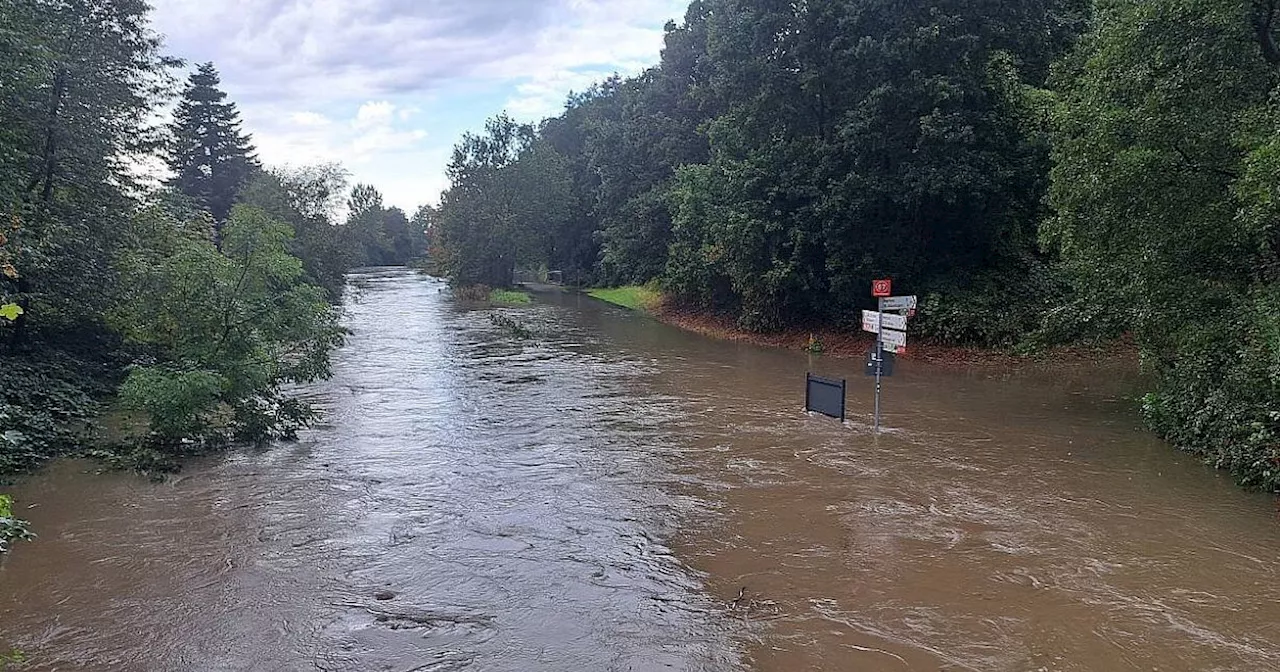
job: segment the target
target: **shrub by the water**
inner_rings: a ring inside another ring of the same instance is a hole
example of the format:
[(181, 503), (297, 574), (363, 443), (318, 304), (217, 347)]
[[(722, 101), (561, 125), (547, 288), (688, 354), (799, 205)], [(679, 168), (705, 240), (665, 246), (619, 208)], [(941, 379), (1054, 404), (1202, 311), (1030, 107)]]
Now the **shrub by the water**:
[(28, 522), (15, 517), (12, 509), (13, 501), (11, 496), (0, 494), (0, 553), (8, 552), (12, 541), (22, 541), (34, 539), (35, 535), (30, 532)]
[(453, 297), (459, 301), (476, 303), (488, 301), (492, 291), (490, 287), (481, 284), (453, 288)]
[(24, 359), (9, 357), (0, 358), (5, 375), (4, 385), (0, 390), (0, 475), (29, 470), (48, 460), (71, 452), (83, 441), (86, 424), (100, 409), (100, 405), (92, 396), (94, 385), (73, 363), (74, 359), (65, 352), (48, 351), (41, 354), (32, 354)]
[(329, 374), (330, 351), (342, 342), (344, 334), (322, 288), (306, 282), (301, 261), (288, 252), (293, 229), (259, 210), (237, 204), (226, 227), (221, 251), (210, 240), (170, 229), (154, 232), (154, 238), (171, 240), (131, 255), (124, 263), (124, 285), (140, 298), (125, 305), (112, 317), (128, 343), (158, 354), (133, 366), (119, 393), (125, 408), (143, 412), (150, 422), (149, 446), (185, 452), (184, 440), (220, 444), (227, 440), (258, 441), (277, 437), (288, 438), (309, 416), (301, 404), (281, 393), (283, 385), (309, 382)]
[(919, 308), (910, 325), (914, 336), (947, 344), (993, 347), (1007, 347), (1015, 345), (1040, 329), (1050, 311), (1064, 303), (1066, 283), (1045, 264), (1034, 260), (1024, 268), (996, 269), (964, 278), (934, 283), (919, 296)]

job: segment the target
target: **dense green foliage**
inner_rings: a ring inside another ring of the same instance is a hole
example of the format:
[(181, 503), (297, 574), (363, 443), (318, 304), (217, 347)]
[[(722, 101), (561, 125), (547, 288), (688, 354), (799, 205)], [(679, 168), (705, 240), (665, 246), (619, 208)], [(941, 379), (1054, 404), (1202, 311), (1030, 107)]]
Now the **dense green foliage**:
[(461, 286), (480, 284), (499, 287), (511, 286), (517, 265), (531, 265), (546, 257), (545, 246), (555, 239), (545, 233), (558, 227), (569, 216), (569, 183), (566, 177), (563, 158), (545, 142), (537, 139), (534, 128), (516, 123), (504, 115), (489, 121), (483, 134), (467, 134), (456, 148), (447, 170), (453, 186), (443, 195), (440, 208), (432, 214), (435, 254), (439, 268)]
[[(960, 306), (1018, 301), (1027, 315), (1017, 326), (1038, 319), (1039, 302), (1021, 285), (983, 280), (998, 275), (1017, 277), (1045, 264), (1036, 236), (1048, 182), (1048, 118), (1053, 96), (1044, 89), (1050, 63), (1068, 51), (1086, 16), (1087, 3), (1077, 0), (1025, 4), (954, 2), (915, 5), (877, 0), (783, 3), (756, 0), (700, 0), (691, 4), (683, 25), (669, 24), (661, 64), (632, 79), (611, 79), (571, 98), (563, 114), (533, 129), (498, 117), (481, 135), (464, 137), (451, 164), (451, 185), (433, 222), (446, 271), (464, 283), (506, 284), (514, 266), (548, 266), (604, 284), (642, 284), (656, 279), (675, 301), (734, 314), (745, 329), (764, 330), (815, 323), (857, 324), (872, 278), (891, 274), (904, 292), (933, 293)], [(1009, 340), (1008, 333), (986, 334), (971, 314), (961, 326), (940, 318), (921, 325), (939, 335), (979, 342)]]
[(693, 0), (682, 24), (669, 23), (660, 64), (631, 79), (612, 78), (569, 100), (563, 113), (532, 128), (497, 118), (482, 135), (463, 138), (451, 167), (452, 184), (430, 220), (435, 255), (455, 280), (507, 284), (516, 266), (551, 268), (594, 284), (633, 285), (656, 281), (669, 300), (735, 316), (740, 327), (757, 331), (831, 324), (855, 329), (873, 277), (892, 276), (897, 290), (923, 298), (912, 332), (949, 343), (1022, 346), (1133, 334), (1158, 386), (1144, 401), (1145, 416), (1160, 434), (1257, 486), (1280, 491), (1280, 46), (1280, 4), (1272, 0), (1047, 0), (1035, 3), (959, 2)]
[(24, 310), (0, 336), (10, 348), (22, 346), (40, 329), (61, 330), (92, 322), (114, 301), (113, 259), (121, 248), (131, 205), (129, 194), (138, 188), (126, 164), (133, 158), (159, 146), (160, 130), (146, 122), (165, 81), (168, 62), (158, 54), (158, 41), (146, 28), (146, 5), (140, 0), (79, 0), (75, 2), (0, 0), (0, 72), (5, 73), (0, 93), (0, 262), (5, 267), (0, 283), (0, 303), (14, 303)]
[(353, 246), (348, 261), (349, 266), (370, 266), (405, 265), (426, 252), (425, 223), (411, 221), (400, 208), (384, 206), (381, 195), (372, 185), (355, 185), (348, 200), (348, 218), (344, 229)]
[[(226, 442), (290, 435), (311, 416), (306, 406), (286, 393), (289, 386), (328, 374), (330, 350), (342, 340), (335, 304), (341, 297), (344, 272), (357, 265), (405, 263), (426, 253), (425, 220), (385, 206), (371, 186), (348, 190), (345, 171), (337, 165), (263, 170), (211, 63), (198, 66), (182, 89), (176, 87), (179, 62), (162, 56), (160, 39), (148, 30), (148, 5), (142, 0), (0, 0), (0, 364), (6, 380), (0, 395), (0, 476), (32, 468), (46, 459), (87, 447), (94, 419), (112, 399), (140, 416), (144, 430), (124, 443), (157, 459)], [(173, 171), (160, 187), (136, 169), (159, 159)], [(158, 124), (175, 93), (179, 94), (170, 125)]]
[(1061, 93), (1055, 117), (1052, 203), (1057, 213), (1042, 229), (1046, 241), (1061, 253), (1081, 294), (1106, 310), (1101, 319), (1133, 329), (1148, 365), (1158, 376), (1159, 388), (1145, 399), (1144, 409), (1152, 427), (1176, 444), (1203, 453), (1216, 465), (1230, 469), (1246, 483), (1280, 491), (1280, 198), (1280, 55), (1276, 48), (1278, 9), (1274, 1), (1170, 0), (1154, 3), (1109, 2), (1101, 5), (1099, 19), (1077, 52), (1060, 67)]
[(113, 355), (121, 340), (105, 328), (103, 316), (122, 299), (116, 261), (130, 243), (128, 235), (135, 200), (131, 195), (142, 191), (129, 167), (131, 160), (160, 148), (161, 130), (148, 122), (151, 110), (160, 102), (172, 63), (159, 55), (159, 42), (146, 28), (146, 4), (136, 0), (81, 0), (74, 2), (1, 0), (0, 13), (0, 209), (0, 303), (11, 307), (0, 321), (0, 360), (6, 380), (0, 401), (0, 474), (28, 468), (78, 445), (83, 422), (98, 410), (93, 398), (112, 387), (126, 358)]
[(339, 165), (327, 164), (300, 168), (272, 169), (255, 173), (240, 193), (240, 201), (258, 209), (275, 219), (290, 224), (295, 232), (289, 247), (293, 254), (301, 259), (308, 282), (324, 287), (332, 301), (340, 300), (346, 271), (363, 260), (351, 241), (347, 229), (336, 225), (336, 217), (347, 189), (347, 174)]
[(51, 458), (74, 449), (82, 439), (83, 425), (102, 409), (95, 398), (109, 391), (119, 376), (113, 374), (120, 363), (105, 361), (95, 362), (56, 346), (49, 346), (18, 353), (6, 353), (0, 360), (6, 382), (0, 392), (0, 475), (29, 469)]
[[(289, 253), (293, 229), (256, 208), (237, 204), (229, 216), (220, 252), (197, 225), (178, 229), (164, 212), (153, 208), (137, 218), (151, 244), (122, 258), (123, 280), (129, 295), (139, 299), (121, 303), (111, 320), (129, 344), (155, 356), (132, 367), (120, 393), (125, 405), (147, 413), (157, 440), (171, 444), (188, 437), (204, 437), (213, 427), (243, 440), (258, 440), (275, 435), (290, 435), (307, 416), (305, 407), (281, 394), (283, 384), (309, 381), (328, 373), (328, 352), (342, 339), (323, 288), (304, 282), (303, 262)], [(228, 416), (215, 423), (220, 412)]]

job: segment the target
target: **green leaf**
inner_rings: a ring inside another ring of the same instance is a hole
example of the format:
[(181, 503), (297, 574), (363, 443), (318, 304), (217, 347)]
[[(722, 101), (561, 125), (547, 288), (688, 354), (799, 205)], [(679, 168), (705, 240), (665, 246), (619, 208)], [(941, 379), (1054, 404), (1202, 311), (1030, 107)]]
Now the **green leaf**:
[(9, 304), (0, 305), (0, 316), (9, 320), (14, 321), (25, 312), (22, 307), (16, 304), (11, 303)]

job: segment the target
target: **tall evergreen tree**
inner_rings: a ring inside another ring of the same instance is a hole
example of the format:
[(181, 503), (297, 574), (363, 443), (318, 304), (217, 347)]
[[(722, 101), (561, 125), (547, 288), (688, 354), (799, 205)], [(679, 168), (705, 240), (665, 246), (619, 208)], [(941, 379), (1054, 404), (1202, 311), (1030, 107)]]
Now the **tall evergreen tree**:
[(175, 175), (170, 184), (211, 212), (215, 221), (215, 243), (220, 241), (222, 228), (240, 191), (248, 181), (257, 167), (257, 162), (249, 136), (242, 132), (239, 114), (234, 103), (226, 100), (226, 93), (220, 89), (220, 78), (212, 63), (203, 63), (191, 74), (178, 105), (172, 127), (173, 143), (168, 161)]

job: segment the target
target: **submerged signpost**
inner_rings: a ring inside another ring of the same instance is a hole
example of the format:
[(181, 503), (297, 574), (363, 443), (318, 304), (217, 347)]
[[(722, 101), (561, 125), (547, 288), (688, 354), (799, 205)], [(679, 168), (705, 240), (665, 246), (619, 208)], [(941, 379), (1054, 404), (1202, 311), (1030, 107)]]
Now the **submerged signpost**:
[[(882, 378), (893, 376), (896, 355), (905, 352), (907, 345), (907, 321), (914, 313), (917, 303), (916, 296), (892, 296), (892, 281), (887, 279), (873, 281), (872, 293), (878, 300), (878, 311), (862, 311), (862, 330), (877, 334), (875, 349), (867, 353), (865, 368), (866, 375), (875, 377), (874, 431), (878, 433), (880, 428), (880, 403)], [(845, 421), (846, 380), (826, 379), (806, 373), (805, 411), (815, 411)]]
[(879, 433), (881, 410), (880, 398), (883, 377), (892, 376), (895, 356), (905, 351), (907, 344), (907, 317), (914, 313), (917, 303), (916, 296), (892, 296), (892, 283), (890, 279), (873, 280), (872, 294), (878, 301), (878, 311), (862, 311), (862, 330), (877, 334), (875, 349), (869, 353), (866, 368), (867, 375), (875, 377), (874, 431)]

